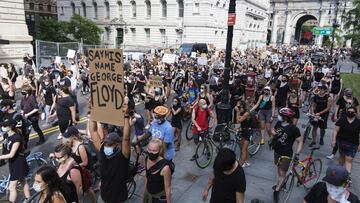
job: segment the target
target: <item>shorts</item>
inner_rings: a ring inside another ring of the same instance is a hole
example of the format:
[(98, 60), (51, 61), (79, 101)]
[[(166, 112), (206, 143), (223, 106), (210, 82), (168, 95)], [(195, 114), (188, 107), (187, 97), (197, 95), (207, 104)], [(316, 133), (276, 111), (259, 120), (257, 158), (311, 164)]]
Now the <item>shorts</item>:
[(278, 153), (274, 152), (274, 164), (277, 165), (280, 170), (284, 171), (288, 171), (291, 161), (291, 158), (282, 158), (280, 157), (284, 155), (279, 155)]
[(359, 146), (350, 142), (339, 140), (337, 140), (337, 145), (339, 149), (339, 152), (342, 156), (346, 156), (354, 158), (356, 153), (357, 153), (358, 147)]
[(320, 117), (324, 120), (313, 121), (312, 124), (314, 127), (317, 127), (321, 129), (327, 129), (327, 125), (328, 115), (324, 116), (322, 116)]
[(58, 123), (60, 132), (63, 134), (72, 123), (70, 120), (59, 120)]
[(261, 121), (265, 121), (266, 123), (270, 123), (270, 122), (272, 118), (272, 112), (271, 108), (270, 110), (265, 110), (261, 109), (258, 114), (259, 116), (259, 120)]
[(247, 127), (246, 129), (242, 128), (241, 132), (241, 136), (244, 140), (249, 141), (250, 141), (250, 139), (251, 129), (250, 131)]

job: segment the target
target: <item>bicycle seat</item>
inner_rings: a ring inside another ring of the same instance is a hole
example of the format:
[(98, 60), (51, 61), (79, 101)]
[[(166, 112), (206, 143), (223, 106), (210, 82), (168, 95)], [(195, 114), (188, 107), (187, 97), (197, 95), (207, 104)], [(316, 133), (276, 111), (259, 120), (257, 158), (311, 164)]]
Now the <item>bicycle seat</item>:
[(314, 151), (320, 149), (320, 147), (314, 147), (309, 149), (312, 151)]

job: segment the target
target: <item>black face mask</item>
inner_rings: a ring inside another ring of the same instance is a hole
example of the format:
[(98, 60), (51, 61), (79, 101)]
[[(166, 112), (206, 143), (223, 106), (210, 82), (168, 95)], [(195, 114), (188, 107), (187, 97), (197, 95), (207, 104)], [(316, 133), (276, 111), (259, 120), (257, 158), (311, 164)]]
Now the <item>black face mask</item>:
[(25, 96), (27, 93), (25, 92), (21, 92), (21, 94)]
[(152, 153), (148, 152), (148, 157), (151, 161), (155, 161), (159, 156), (159, 153)]
[(347, 112), (346, 114), (348, 118), (354, 118), (356, 115), (356, 113), (354, 112)]

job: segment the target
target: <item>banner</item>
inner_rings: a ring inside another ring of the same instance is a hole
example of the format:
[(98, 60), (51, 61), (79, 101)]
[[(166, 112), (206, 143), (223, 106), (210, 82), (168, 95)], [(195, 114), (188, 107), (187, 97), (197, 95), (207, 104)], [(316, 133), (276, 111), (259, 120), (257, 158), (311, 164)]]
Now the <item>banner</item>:
[(156, 76), (152, 75), (151, 77), (150, 75), (149, 85), (152, 87), (157, 88), (155, 87), (160, 87), (160, 89), (163, 85), (162, 81), (163, 81), (162, 77), (160, 76)]
[(67, 56), (67, 58), (72, 59), (75, 57), (76, 51), (71, 49), (68, 49)]
[(91, 119), (100, 122), (120, 126), (124, 126), (124, 113), (122, 109), (125, 95), (124, 94), (123, 55), (123, 51), (120, 49), (89, 49), (88, 54), (90, 73), (91, 100), (92, 102)]
[(162, 57), (162, 62), (170, 64), (174, 63), (176, 59), (176, 55), (172, 54), (164, 54), (163, 59)]
[(206, 57), (198, 57), (197, 59), (197, 63), (200, 65), (207, 65), (207, 61), (208, 62)]

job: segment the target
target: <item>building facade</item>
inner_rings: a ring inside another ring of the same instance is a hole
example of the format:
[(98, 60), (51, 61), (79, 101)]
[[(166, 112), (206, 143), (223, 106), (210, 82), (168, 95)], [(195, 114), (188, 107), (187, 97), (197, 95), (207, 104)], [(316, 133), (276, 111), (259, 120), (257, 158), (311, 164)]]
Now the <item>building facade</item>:
[[(201, 0), (131, 0), (127, 1), (111, 0), (57, 0), (58, 12), (58, 20), (67, 21), (76, 13), (86, 17), (96, 22), (104, 31), (102, 38), (103, 43), (113, 47), (128, 46), (167, 47), (177, 47), (181, 44), (187, 42), (193, 42), (214, 44), (216, 48), (225, 48), (226, 44), (228, 8), (229, 4), (229, 0), (211, 0), (209, 1)], [(237, 14), (233, 43), (234, 48), (260, 47), (265, 45), (268, 21), (268, 15), (267, 10), (270, 4), (263, 0), (237, 0), (236, 12)]]
[[(341, 15), (352, 7), (351, 0), (301, 0), (303, 1), (295, 0), (271, 0), (269, 12), (270, 14), (268, 36), (268, 43), (273, 44), (297, 44), (302, 42), (302, 33), (301, 29), (303, 25), (318, 27), (332, 27), (333, 23), (339, 24), (341, 30), (343, 24), (341, 20)], [(315, 36), (314, 43), (317, 45), (321, 46), (324, 38), (328, 38), (328, 36)], [(335, 8), (338, 7), (338, 12), (336, 15)], [(351, 41), (347, 41), (347, 46)]]
[(42, 20), (57, 19), (57, 5), (56, 0), (24, 0), (25, 15), (26, 23), (28, 27), (29, 31), (29, 34), (35, 38), (35, 35), (39, 30), (40, 21)]
[(33, 55), (32, 47), (30, 43), (32, 41), (32, 37), (28, 34), (28, 30), (25, 22), (24, 5), (23, 0), (8, 0), (4, 1), (0, 1), (0, 40), (6, 40), (6, 43), (0, 45), (0, 63), (14, 63), (17, 67), (22, 67), (23, 63), (22, 60), (25, 54)]

